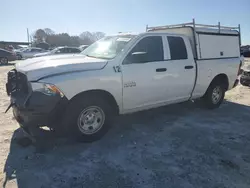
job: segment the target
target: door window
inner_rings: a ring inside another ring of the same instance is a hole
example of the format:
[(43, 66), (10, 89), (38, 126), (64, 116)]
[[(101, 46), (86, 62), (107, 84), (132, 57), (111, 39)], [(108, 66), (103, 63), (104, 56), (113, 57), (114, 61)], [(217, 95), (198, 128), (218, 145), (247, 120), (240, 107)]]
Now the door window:
[(80, 49), (74, 48), (70, 48), (69, 51), (69, 53), (80, 53), (81, 52)]
[(171, 57), (171, 60), (176, 60), (187, 59), (187, 52), (186, 47), (184, 41), (182, 37), (169, 36), (167, 37), (168, 39), (169, 45)]
[(124, 64), (139, 63), (145, 63), (150, 62), (163, 61), (164, 59), (164, 54), (162, 41), (162, 37), (160, 36), (150, 36), (142, 39), (138, 42), (130, 52), (126, 58)]
[(68, 53), (68, 48), (61, 48), (58, 50), (57, 51), (56, 53)]

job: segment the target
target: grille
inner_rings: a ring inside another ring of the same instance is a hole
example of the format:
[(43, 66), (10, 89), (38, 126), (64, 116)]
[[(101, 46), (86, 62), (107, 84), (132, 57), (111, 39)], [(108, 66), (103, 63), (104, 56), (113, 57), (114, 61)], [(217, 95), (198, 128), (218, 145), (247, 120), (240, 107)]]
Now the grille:
[(25, 94), (29, 93), (28, 92), (28, 84), (26, 75), (22, 73), (16, 71), (16, 69), (12, 69), (12, 70), (8, 72), (7, 78), (6, 89), (8, 95), (11, 95), (12, 93), (19, 92)]

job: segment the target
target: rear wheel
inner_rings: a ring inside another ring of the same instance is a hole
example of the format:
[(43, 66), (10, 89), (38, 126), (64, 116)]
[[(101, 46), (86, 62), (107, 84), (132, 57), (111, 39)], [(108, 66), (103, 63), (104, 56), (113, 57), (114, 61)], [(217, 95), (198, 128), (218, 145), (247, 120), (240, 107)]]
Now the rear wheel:
[(205, 94), (202, 98), (203, 104), (204, 104), (206, 108), (211, 109), (218, 108), (220, 106), (224, 99), (226, 89), (225, 85), (220, 82), (221, 81), (214, 81), (212, 82)]
[(1, 59), (0, 57), (0, 64), (3, 65), (7, 65), (8, 63), (8, 59), (6, 57), (2, 57)]
[(78, 141), (87, 142), (92, 142), (97, 140), (104, 136), (109, 129), (111, 124), (112, 114), (112, 110), (108, 103), (103, 100), (99, 98), (89, 97), (84, 99), (80, 98), (76, 99), (70, 104), (68, 110), (67, 108), (66, 116), (63, 121), (63, 127), (65, 127), (65, 131), (72, 137), (76, 138)]

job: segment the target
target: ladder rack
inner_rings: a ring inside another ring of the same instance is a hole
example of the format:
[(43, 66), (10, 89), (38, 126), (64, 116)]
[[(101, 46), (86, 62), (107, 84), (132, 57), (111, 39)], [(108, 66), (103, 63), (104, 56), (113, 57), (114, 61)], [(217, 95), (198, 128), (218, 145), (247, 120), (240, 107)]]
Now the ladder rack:
[(201, 24), (197, 24), (195, 23), (195, 19), (193, 19), (192, 22), (179, 24), (169, 25), (160, 26), (150, 27), (147, 24), (146, 28), (146, 32), (151, 31), (166, 29), (173, 28), (186, 27), (190, 26), (193, 27), (194, 31), (195, 32), (196, 32), (196, 28), (205, 28), (214, 29), (218, 29), (218, 33), (221, 33), (221, 29), (228, 30), (235, 30), (239, 32), (240, 44), (241, 46), (241, 31), (240, 24), (236, 27), (222, 26), (219, 21), (218, 24), (219, 25), (213, 25)]

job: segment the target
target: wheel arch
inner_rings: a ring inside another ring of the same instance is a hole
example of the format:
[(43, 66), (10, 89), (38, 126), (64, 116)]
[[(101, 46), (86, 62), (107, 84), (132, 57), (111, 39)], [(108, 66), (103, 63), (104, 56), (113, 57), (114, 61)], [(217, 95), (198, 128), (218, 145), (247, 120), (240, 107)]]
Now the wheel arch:
[(111, 106), (114, 111), (113, 111), (115, 115), (118, 115), (120, 112), (120, 110), (117, 102), (114, 96), (109, 92), (105, 90), (99, 89), (92, 89), (94, 90), (89, 90), (81, 92), (76, 95), (69, 100), (69, 104), (70, 103), (74, 101), (79, 99), (80, 98), (88, 97), (89, 96), (94, 97), (92, 96), (96, 97), (99, 97), (105, 99)]
[(211, 84), (217, 81), (221, 82), (225, 86), (225, 90), (227, 91), (229, 86), (229, 80), (227, 75), (223, 73), (216, 75), (213, 79), (209, 85), (209, 87), (207, 88), (209, 88)]

